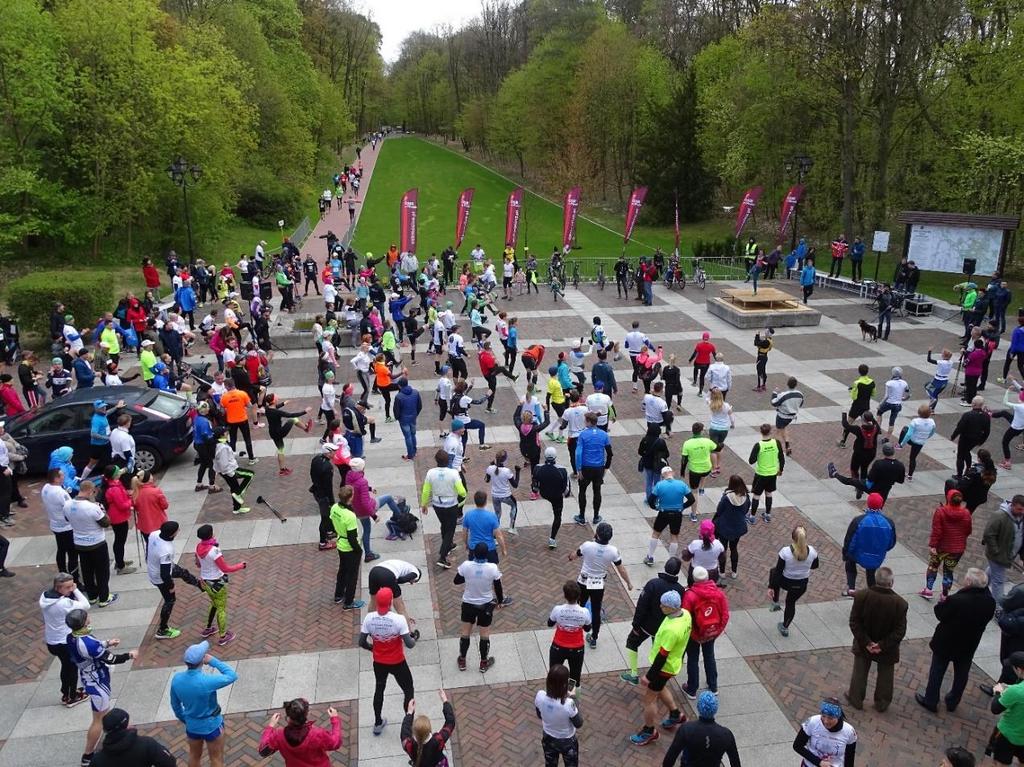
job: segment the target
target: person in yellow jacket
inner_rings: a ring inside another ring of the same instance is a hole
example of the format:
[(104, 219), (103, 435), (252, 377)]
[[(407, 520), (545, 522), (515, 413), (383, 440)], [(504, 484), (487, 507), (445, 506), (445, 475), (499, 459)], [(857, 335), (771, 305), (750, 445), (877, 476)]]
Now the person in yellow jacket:
[(667, 685), (681, 670), (682, 656), (689, 642), (692, 628), (692, 619), (689, 612), (683, 609), (680, 595), (675, 591), (666, 591), (660, 598), (661, 611), (665, 615), (654, 638), (649, 658), (650, 666), (645, 676), (640, 679), (644, 689), (643, 699), (644, 725), (641, 730), (630, 737), (630, 741), (636, 746), (644, 746), (660, 737), (656, 727), (659, 699), (668, 710), (668, 716), (660, 722), (662, 729), (670, 730), (686, 720)]

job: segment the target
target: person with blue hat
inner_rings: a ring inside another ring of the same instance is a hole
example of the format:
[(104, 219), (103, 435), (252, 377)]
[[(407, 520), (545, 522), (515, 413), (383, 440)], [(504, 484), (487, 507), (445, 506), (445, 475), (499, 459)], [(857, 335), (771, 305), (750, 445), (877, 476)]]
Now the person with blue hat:
[(741, 767), (735, 737), (729, 729), (714, 722), (719, 706), (717, 695), (709, 690), (705, 690), (698, 696), (696, 706), (699, 720), (685, 722), (678, 730), (662, 762), (663, 767), (672, 767), (678, 763), (682, 767), (693, 765), (719, 765), (724, 757), (728, 756), (730, 767)]
[(812, 716), (803, 722), (793, 742), (793, 750), (802, 757), (801, 767), (813, 767), (826, 762), (835, 766), (853, 764), (857, 740), (856, 730), (845, 720), (843, 710), (838, 700), (834, 698), (828, 698), (821, 702), (820, 714)]
[[(86, 480), (100, 462), (109, 458), (111, 429), (108, 417), (109, 404), (100, 398), (93, 402), (94, 410), (90, 425), (90, 437), (89, 460), (81, 476), (81, 480)], [(115, 407), (115, 410), (124, 406), (124, 401), (120, 400)]]
[[(207, 640), (187, 647), (182, 657), (188, 669), (176, 673), (170, 683), (170, 702), (176, 718), (184, 724), (189, 747), (189, 765), (200, 765), (205, 744), (212, 767), (222, 767), (224, 763), (224, 719), (217, 698), (217, 690), (230, 685), (238, 679), (237, 674), (229, 665), (209, 654), (210, 645)], [(218, 673), (204, 673), (204, 665), (209, 666)]]
[(660, 722), (664, 730), (670, 730), (686, 721), (667, 684), (681, 671), (682, 657), (689, 641), (692, 625), (691, 615), (682, 608), (682, 598), (677, 591), (667, 591), (660, 596), (661, 611), (665, 616), (655, 636), (649, 657), (650, 667), (640, 681), (644, 687), (643, 704), (644, 724), (640, 731), (630, 736), (630, 741), (636, 746), (644, 746), (660, 738), (656, 728), (659, 700), (668, 710), (668, 716)]

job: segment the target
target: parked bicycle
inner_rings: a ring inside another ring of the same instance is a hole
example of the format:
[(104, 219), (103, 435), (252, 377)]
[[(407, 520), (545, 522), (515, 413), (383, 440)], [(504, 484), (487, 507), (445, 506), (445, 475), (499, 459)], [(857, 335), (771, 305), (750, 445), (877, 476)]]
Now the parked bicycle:
[(701, 265), (699, 259), (694, 259), (693, 282), (699, 286), (702, 290), (705, 289), (707, 276), (705, 271)]
[(579, 288), (580, 276), (579, 263), (574, 261), (573, 265), (572, 280), (573, 287), (577, 289)]

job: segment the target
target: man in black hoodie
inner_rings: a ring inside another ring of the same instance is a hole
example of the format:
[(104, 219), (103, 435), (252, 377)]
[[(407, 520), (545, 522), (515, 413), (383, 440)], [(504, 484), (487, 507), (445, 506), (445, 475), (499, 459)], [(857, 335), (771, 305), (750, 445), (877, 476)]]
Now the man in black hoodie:
[(645, 584), (638, 599), (632, 621), (632, 627), (626, 641), (626, 653), (630, 668), (619, 675), (622, 680), (634, 685), (639, 684), (638, 669), (638, 649), (643, 642), (656, 634), (665, 616), (661, 608), (661, 596), (668, 591), (675, 591), (682, 597), (685, 591), (684, 587), (680, 585), (678, 576), (681, 568), (681, 559), (671, 556), (665, 563), (664, 570)]
[(318, 550), (322, 551), (335, 548), (336, 544), (331, 539), (333, 531), (333, 526), (330, 519), (330, 510), (336, 501), (333, 488), (333, 467), (330, 457), (330, 449), (326, 447), (311, 460), (310, 471), (311, 486), (309, 490), (317, 503), (320, 517)]
[(950, 437), (951, 441), (957, 441), (956, 466), (956, 477), (962, 477), (966, 471), (972, 464), (971, 451), (980, 446), (987, 440), (991, 429), (991, 416), (985, 412), (985, 398), (979, 395), (974, 397), (970, 404), (972, 409), (962, 415)]
[(548, 545), (549, 550), (557, 547), (556, 538), (561, 524), (561, 520), (564, 504), (564, 499), (568, 494), (570, 486), (569, 474), (566, 468), (557, 465), (557, 452), (555, 448), (550, 447), (545, 450), (545, 459), (543, 464), (536, 467), (533, 471), (531, 485), (532, 490), (545, 500), (551, 503), (552, 507), (553, 518)]
[(95, 767), (176, 767), (178, 761), (163, 745), (153, 738), (139, 735), (135, 728), (129, 728), (129, 714), (121, 708), (113, 708), (103, 716), (102, 722), (105, 735), (101, 749), (93, 754), (91, 765)]

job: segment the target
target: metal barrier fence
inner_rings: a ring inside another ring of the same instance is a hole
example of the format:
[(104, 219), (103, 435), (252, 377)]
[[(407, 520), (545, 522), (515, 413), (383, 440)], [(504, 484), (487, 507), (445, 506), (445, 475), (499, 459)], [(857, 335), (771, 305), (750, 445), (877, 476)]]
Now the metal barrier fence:
[[(680, 264), (688, 281), (694, 276), (696, 262), (703, 268), (707, 280), (728, 280), (743, 279), (747, 272), (742, 257), (709, 258), (697, 259), (693, 257), (680, 257)], [(597, 280), (602, 267), (605, 281), (615, 283), (615, 267), (618, 257), (613, 256), (607, 257), (596, 256), (578, 257), (570, 253), (569, 257), (563, 260), (566, 280), (572, 282), (575, 271), (578, 267), (579, 281), (592, 282)], [(550, 259), (538, 260), (538, 279), (546, 281), (549, 271)], [(627, 259), (631, 269), (635, 270), (638, 262), (634, 259)], [(669, 262), (666, 256), (666, 268)]]

